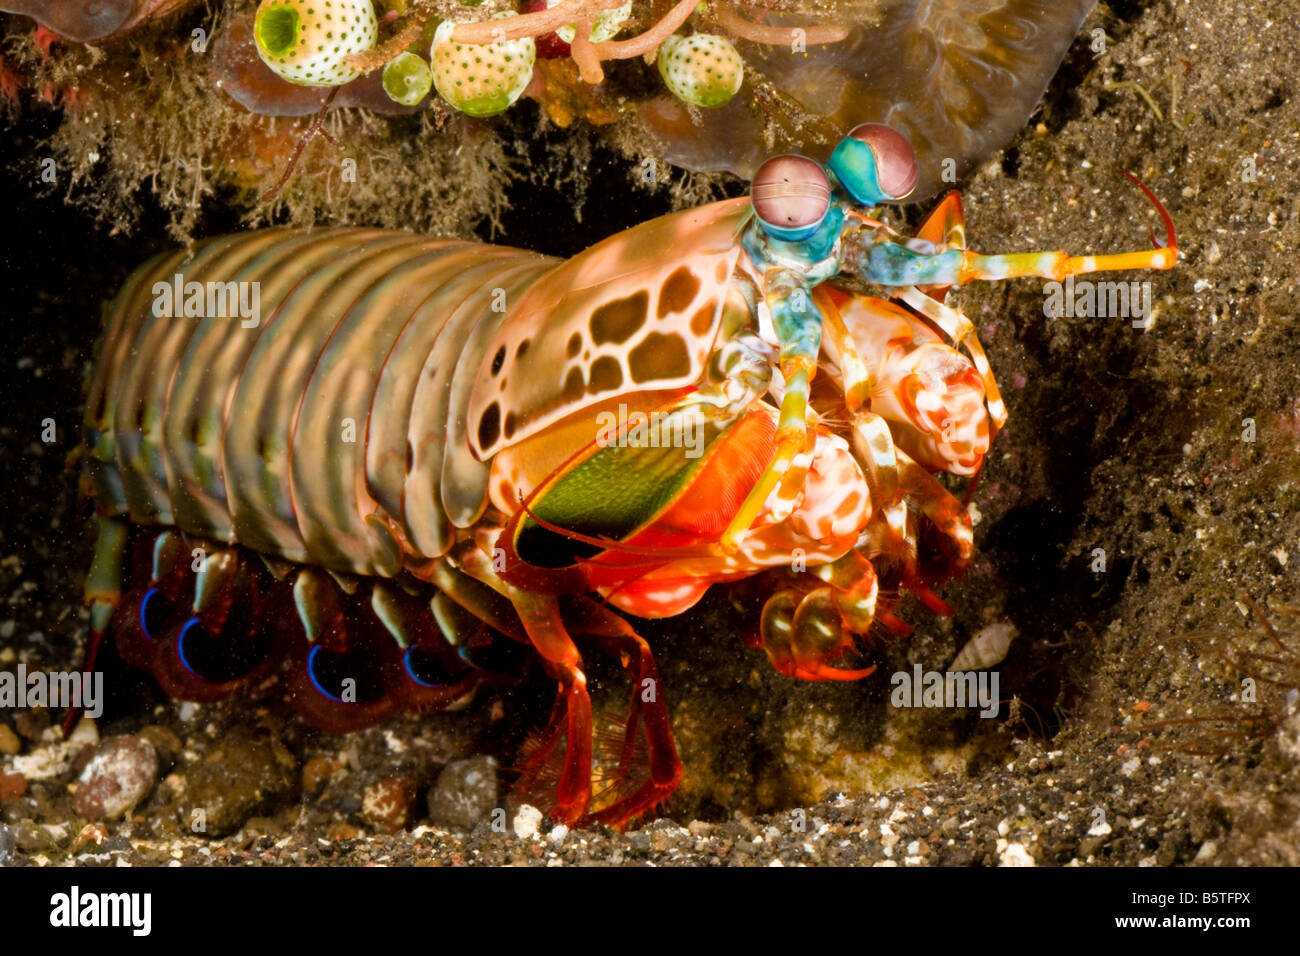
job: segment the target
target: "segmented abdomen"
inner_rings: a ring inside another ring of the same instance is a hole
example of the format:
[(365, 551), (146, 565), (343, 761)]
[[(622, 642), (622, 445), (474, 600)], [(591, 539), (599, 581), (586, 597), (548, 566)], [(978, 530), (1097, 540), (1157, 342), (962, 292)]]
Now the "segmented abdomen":
[(485, 508), (488, 466), (475, 460), (465, 439), (465, 406), (491, 336), (507, 315), (504, 309), (555, 262), (520, 250), (370, 229), (265, 230), (210, 240), (192, 252), (158, 255), (134, 274), (111, 305), (86, 405), (88, 469), (101, 512), (145, 523), (174, 525), (189, 533), (340, 571), (393, 576), (404, 558), (440, 556), (451, 543), (455, 528), (472, 525)]

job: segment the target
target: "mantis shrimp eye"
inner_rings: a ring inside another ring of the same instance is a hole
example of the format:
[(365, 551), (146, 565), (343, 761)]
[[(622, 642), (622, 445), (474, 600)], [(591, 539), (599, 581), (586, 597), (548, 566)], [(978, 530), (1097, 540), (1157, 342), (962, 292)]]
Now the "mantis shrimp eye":
[(866, 123), (856, 127), (837, 145), (827, 165), (856, 202), (866, 206), (872, 206), (883, 201), (895, 201), (906, 197), (915, 187), (919, 177), (919, 167), (911, 143), (902, 135), (884, 124)]
[(821, 165), (813, 160), (799, 155), (789, 154), (768, 159), (757, 171), (752, 182), (751, 198), (754, 211), (764, 231), (773, 238), (790, 241), (800, 241), (811, 237), (824, 222), (830, 206), (830, 183)]

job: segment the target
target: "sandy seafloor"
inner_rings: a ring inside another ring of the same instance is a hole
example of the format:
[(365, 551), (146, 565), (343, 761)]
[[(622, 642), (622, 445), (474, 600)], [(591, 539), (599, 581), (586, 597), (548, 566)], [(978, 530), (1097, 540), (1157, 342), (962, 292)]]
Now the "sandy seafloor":
[[(660, 819), (625, 833), (554, 829), (479, 785), (445, 786), (431, 818), (427, 796), (446, 763), (486, 754), (508, 763), (545, 690), (481, 696), (465, 713), (399, 719), (371, 731), (338, 737), (308, 731), (268, 690), (260, 699), (197, 707), (167, 701), (147, 686), (67, 746), (55, 742), (47, 713), (0, 713), (0, 774), (24, 773), (25, 793), (0, 801), (0, 863), (43, 865), (610, 864), (751, 865), (1200, 865), (1300, 863), (1300, 709), (1286, 691), (1300, 682), (1300, 552), (1300, 353), (1296, 274), (1300, 259), (1300, 26), (1289, 2), (1174, 0), (1116, 7), (1107, 57), (1095, 62), (1081, 38), (1023, 133), (963, 186), (971, 245), (989, 251), (1140, 249), (1155, 217), (1112, 167), (1133, 169), (1165, 200), (1178, 224), (1182, 258), (1174, 272), (1135, 277), (1152, 281), (1154, 323), (1143, 331), (1120, 319), (1044, 318), (1042, 284), (1028, 281), (961, 291), (960, 304), (977, 324), (1011, 411), (976, 494), (978, 556), (967, 576), (942, 592), (958, 613), (946, 621), (905, 605), (917, 634), (883, 648), (881, 673), (857, 685), (815, 685), (786, 680), (736, 639), (726, 599), (713, 598), (684, 618), (645, 628), (657, 653), (688, 778)], [(86, 627), (78, 591), (90, 548), (65, 455), (73, 439), (46, 448), (36, 436), (46, 416), (72, 432), (99, 302), (142, 254), (45, 198), (30, 196), (15, 175), (4, 268), (14, 288), (4, 310), (0, 666), (67, 666)], [(997, 621), (1019, 632), (1001, 669), (1004, 708), (998, 720), (889, 708), (884, 674), (916, 664), (941, 668), (967, 637)], [(142, 735), (159, 753), (158, 783), (126, 819), (88, 826), (72, 791), (93, 737)], [(506, 832), (448, 822), (474, 804), (507, 807)], [(208, 806), (209, 832), (189, 833), (187, 810)], [(1260, 636), (1250, 600), (1276, 625), (1276, 642)], [(410, 809), (404, 822), (382, 806), (386, 788)], [(1243, 677), (1255, 679), (1256, 701), (1242, 700)], [(1106, 571), (1093, 571), (1094, 548), (1106, 550)]]

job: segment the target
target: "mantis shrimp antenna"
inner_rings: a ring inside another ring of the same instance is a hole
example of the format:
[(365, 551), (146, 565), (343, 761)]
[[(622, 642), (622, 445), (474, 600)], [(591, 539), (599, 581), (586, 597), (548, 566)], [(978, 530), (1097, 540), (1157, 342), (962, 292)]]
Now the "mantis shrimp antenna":
[(1176, 229), (1167, 209), (1149, 188), (1134, 174), (1120, 168), (1119, 172), (1137, 185), (1154, 206), (1164, 223), (1166, 234), (1163, 244), (1151, 233), (1154, 249), (1115, 254), (1070, 256), (1060, 251), (1002, 255), (982, 255), (966, 252), (960, 270), (960, 283), (975, 280), (995, 280), (1031, 276), (1062, 280), (1068, 276), (1093, 272), (1144, 269), (1170, 269), (1176, 264), (1178, 256)]

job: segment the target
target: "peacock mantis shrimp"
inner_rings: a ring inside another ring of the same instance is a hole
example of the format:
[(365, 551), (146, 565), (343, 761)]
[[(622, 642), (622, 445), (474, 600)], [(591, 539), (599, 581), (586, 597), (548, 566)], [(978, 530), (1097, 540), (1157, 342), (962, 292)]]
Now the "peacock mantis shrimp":
[[(112, 305), (87, 399), (84, 479), (99, 508), (99, 536), (85, 591), (93, 612), (87, 669), (109, 635), (126, 662), (149, 670), (172, 696), (212, 701), (283, 671), (289, 696), (308, 720), (331, 731), (366, 727), (401, 709), (428, 712), (455, 706), (478, 688), (538, 662), (559, 687), (551, 719), (522, 767), (519, 786), (531, 795), (554, 779), (547, 807), (558, 822), (625, 824), (669, 798), (682, 772), (651, 647), (626, 618), (681, 615), (713, 585), (747, 581), (765, 600), (752, 640), (785, 675), (811, 680), (864, 678), (873, 668), (842, 666), (877, 622), (905, 633), (892, 608), (901, 589), (946, 612), (934, 589), (964, 569), (974, 547), (969, 516), (933, 473), (974, 476), (1008, 414), (971, 321), (945, 302), (949, 288), (973, 281), (1174, 266), (1178, 254), (1172, 220), (1143, 184), (1167, 226), (1164, 245), (1119, 255), (978, 254), (966, 246), (961, 200), (952, 192), (909, 238), (873, 216), (874, 206), (906, 197), (918, 175), (908, 140), (888, 127), (865, 123), (842, 139), (826, 165), (796, 154), (770, 158), (754, 176), (751, 195), (665, 216), (620, 233), (565, 261), (507, 248), (368, 229), (267, 230), (220, 238), (151, 260), (130, 279)], [(615, 652), (631, 678), (632, 696), (615, 765), (593, 770), (593, 714), (581, 646)], [(260, 313), (241, 323), (213, 306), (211, 289), (256, 287)], [(201, 291), (190, 309), (170, 289)]]

